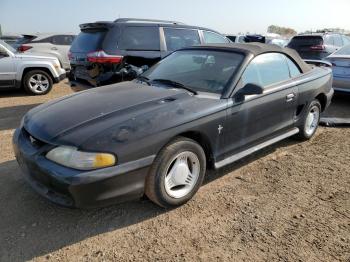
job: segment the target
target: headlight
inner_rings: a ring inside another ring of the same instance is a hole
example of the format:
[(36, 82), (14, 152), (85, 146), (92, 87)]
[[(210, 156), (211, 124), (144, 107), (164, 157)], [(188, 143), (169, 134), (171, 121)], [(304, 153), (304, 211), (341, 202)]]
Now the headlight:
[(46, 158), (52, 161), (62, 165), (68, 167), (80, 170), (89, 170), (103, 168), (112, 166), (116, 164), (116, 158), (114, 155), (106, 153), (99, 153), (85, 152), (79, 151), (74, 147), (64, 146), (60, 146), (53, 149), (46, 154)]

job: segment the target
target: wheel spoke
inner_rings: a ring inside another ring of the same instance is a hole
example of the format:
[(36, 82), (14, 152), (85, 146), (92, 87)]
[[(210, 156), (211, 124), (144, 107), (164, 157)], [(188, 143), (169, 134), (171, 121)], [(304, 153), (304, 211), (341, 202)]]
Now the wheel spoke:
[(319, 110), (317, 107), (313, 107), (309, 112), (309, 113), (306, 120), (305, 126), (306, 130), (305, 130), (308, 135), (312, 135), (315, 131), (318, 125), (319, 115)]
[[(199, 176), (200, 168), (199, 159), (194, 153), (186, 151), (179, 154), (175, 157), (173, 159), (169, 164), (168, 170), (165, 177), (165, 189), (168, 194), (172, 197), (176, 198), (180, 198), (184, 196), (190, 192), (196, 184)], [(189, 163), (191, 163), (191, 169)]]

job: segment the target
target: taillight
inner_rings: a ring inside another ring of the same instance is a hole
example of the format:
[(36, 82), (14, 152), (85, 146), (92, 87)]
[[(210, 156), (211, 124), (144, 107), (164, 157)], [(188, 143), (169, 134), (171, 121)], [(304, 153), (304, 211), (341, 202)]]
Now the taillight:
[(32, 46), (24, 45), (22, 45), (18, 47), (18, 51), (23, 52), (24, 52), (32, 48)]
[(122, 62), (123, 58), (123, 56), (113, 55), (106, 54), (103, 50), (99, 50), (99, 51), (92, 52), (87, 54), (87, 59), (89, 62), (96, 63), (109, 63), (118, 64)]
[(323, 45), (314, 45), (316, 46), (311, 46), (310, 49), (317, 51), (321, 51), (325, 50), (325, 46)]
[(73, 57), (71, 52), (69, 50), (68, 55), (68, 59), (71, 60), (72, 60), (72, 56)]

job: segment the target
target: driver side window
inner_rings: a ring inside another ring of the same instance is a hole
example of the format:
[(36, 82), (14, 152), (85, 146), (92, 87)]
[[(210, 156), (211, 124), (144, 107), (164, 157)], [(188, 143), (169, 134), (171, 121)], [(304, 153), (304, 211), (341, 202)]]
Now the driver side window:
[(256, 57), (250, 62), (242, 76), (241, 80), (243, 86), (249, 83), (255, 84), (264, 87), (264, 88), (277, 83), (285, 81), (290, 79), (290, 74), (288, 66), (286, 59), (284, 55), (279, 53), (266, 53), (268, 54), (263, 54)]

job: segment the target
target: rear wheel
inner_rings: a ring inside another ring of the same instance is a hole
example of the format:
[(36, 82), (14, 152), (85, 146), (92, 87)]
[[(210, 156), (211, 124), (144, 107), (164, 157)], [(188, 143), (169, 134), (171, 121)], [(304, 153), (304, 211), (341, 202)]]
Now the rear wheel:
[(51, 91), (53, 85), (53, 81), (50, 75), (44, 71), (40, 70), (34, 70), (26, 73), (25, 77), (24, 75), (23, 85), (26, 92), (32, 95), (44, 95)]
[(145, 191), (146, 195), (155, 203), (163, 207), (172, 207), (182, 205), (192, 198), (202, 184), (205, 175), (206, 167), (206, 159), (204, 151), (200, 145), (191, 139), (183, 138), (178, 138), (166, 146), (158, 155), (153, 164), (146, 180)]
[(302, 140), (307, 140), (311, 139), (316, 132), (319, 125), (320, 118), (321, 112), (321, 105), (319, 101), (315, 100), (311, 102), (309, 107), (306, 113), (303, 118), (302, 125), (299, 127), (300, 131), (296, 137)]

